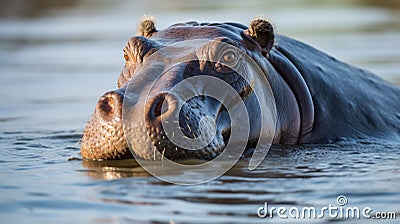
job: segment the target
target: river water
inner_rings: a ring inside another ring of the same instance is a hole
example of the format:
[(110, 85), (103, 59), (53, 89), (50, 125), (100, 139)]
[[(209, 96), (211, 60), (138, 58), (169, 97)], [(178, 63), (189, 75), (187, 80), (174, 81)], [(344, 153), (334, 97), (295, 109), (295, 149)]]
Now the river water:
[[(122, 50), (129, 36), (134, 35), (136, 23), (143, 14), (155, 14), (160, 30), (173, 23), (190, 20), (207, 21), (234, 21), (248, 24), (257, 14), (263, 14), (272, 20), (278, 32), (297, 38), (352, 64), (372, 70), (390, 82), (400, 84), (400, 4), (396, 1), (370, 1), (366, 0), (340, 1), (261, 1), (249, 0), (236, 3), (228, 0), (216, 1), (160, 1), (97, 1), (93, 0), (73, 1), (20, 0), (16, 1), (0, 1), (0, 147), (0, 223), (264, 223), (311, 222), (320, 223), (333, 222), (364, 223), (368, 222), (395, 223), (400, 219), (400, 142), (357, 142), (289, 147), (274, 147), (259, 168), (254, 171), (247, 170), (248, 160), (241, 161), (225, 175), (206, 184), (187, 186), (168, 184), (149, 175), (133, 161), (98, 163), (81, 161), (79, 151), (81, 135), (98, 99), (103, 93), (116, 87), (116, 81), (123, 64)], [(277, 216), (262, 218), (257, 217), (257, 210), (266, 203), (270, 207), (301, 208), (312, 206), (319, 210), (325, 206), (372, 208), (371, 215), (381, 212), (393, 212), (398, 219), (390, 220), (333, 218), (326, 213), (324, 218), (287, 220)], [(348, 204), (339, 206), (337, 201), (338, 196), (345, 196)]]

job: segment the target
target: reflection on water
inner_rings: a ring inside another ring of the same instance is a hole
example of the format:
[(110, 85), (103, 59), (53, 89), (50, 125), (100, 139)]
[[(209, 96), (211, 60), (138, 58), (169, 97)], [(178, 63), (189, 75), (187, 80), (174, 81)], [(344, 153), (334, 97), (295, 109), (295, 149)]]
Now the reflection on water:
[(91, 177), (97, 179), (112, 180), (121, 178), (136, 177), (147, 177), (152, 176), (146, 172), (134, 159), (128, 159), (130, 160), (114, 161), (107, 161), (99, 162), (82, 160), (82, 166), (88, 169), (82, 171)]
[[(165, 183), (149, 175), (133, 161), (96, 162), (82, 161), (79, 154), (79, 143), (84, 126), (101, 94), (116, 87), (116, 79), (123, 65), (122, 49), (128, 37), (134, 34), (135, 23), (145, 13), (157, 15), (159, 28), (164, 28), (172, 23), (185, 20), (249, 22), (253, 16), (263, 13), (272, 19), (278, 31), (300, 39), (351, 63), (370, 69), (389, 81), (400, 84), (400, 7), (398, 1), (341, 0), (337, 1), (259, 1), (253, 0), (237, 2), (225, 1), (121, 1), (117, 2), (85, 0), (76, 1), (19, 0), (15, 1), (0, 1), (0, 95), (0, 176), (0, 223), (90, 223), (169, 223), (246, 223), (287, 222), (278, 219), (266, 220), (257, 218), (256, 211), (265, 202), (275, 206), (314, 206), (318, 208), (336, 203), (336, 197), (341, 194), (347, 195), (349, 206), (370, 207), (377, 211), (395, 211), (400, 218), (398, 202), (400, 185), (400, 143), (360, 142), (273, 148), (266, 159), (256, 171), (247, 170), (248, 160), (243, 159), (224, 176), (206, 184), (191, 186), (181, 186)], [(351, 223), (358, 220), (339, 220)]]

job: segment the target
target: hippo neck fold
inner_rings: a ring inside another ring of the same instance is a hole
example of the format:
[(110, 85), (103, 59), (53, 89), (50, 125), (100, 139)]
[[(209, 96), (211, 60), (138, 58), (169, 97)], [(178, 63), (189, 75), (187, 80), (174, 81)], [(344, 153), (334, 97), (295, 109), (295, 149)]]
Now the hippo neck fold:
[(312, 132), (314, 123), (314, 105), (310, 91), (304, 79), (299, 71), (296, 67), (284, 54), (280, 52), (278, 45), (273, 50), (269, 52), (268, 57), (269, 62), (270, 62), (289, 87), (293, 93), (296, 99), (300, 115), (300, 127), (299, 134), (297, 142), (299, 144), (307, 142), (307, 136)]

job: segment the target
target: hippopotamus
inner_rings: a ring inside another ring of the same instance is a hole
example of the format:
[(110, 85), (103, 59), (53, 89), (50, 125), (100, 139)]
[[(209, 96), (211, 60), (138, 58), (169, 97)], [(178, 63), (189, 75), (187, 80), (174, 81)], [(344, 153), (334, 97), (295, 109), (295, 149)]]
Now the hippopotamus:
[[(132, 153), (144, 159), (153, 160), (153, 151), (145, 147), (132, 148), (132, 152), (126, 139), (126, 130), (139, 139), (146, 135), (150, 140), (152, 145), (167, 158), (172, 160), (191, 159), (211, 160), (221, 153), (230, 137), (231, 122), (225, 107), (211, 97), (204, 96), (194, 97), (181, 108), (177, 122), (184, 134), (190, 138), (195, 138), (202, 131), (211, 129), (206, 123), (198, 124), (205, 115), (216, 124), (213, 128), (214, 136), (208, 145), (200, 149), (190, 150), (175, 146), (168, 138), (161, 124), (176, 107), (172, 106), (174, 100), (164, 93), (182, 81), (191, 77), (208, 75), (224, 81), (237, 91), (249, 114), (249, 136), (246, 140), (246, 149), (253, 149), (260, 138), (260, 117), (265, 111), (257, 104), (265, 99), (261, 96), (255, 97), (251, 83), (242, 82), (238, 75), (223, 66), (194, 60), (186, 62), (165, 71), (151, 87), (143, 81), (147, 78), (136, 70), (149, 66), (145, 61), (161, 49), (180, 42), (200, 39), (226, 43), (236, 47), (254, 61), (260, 68), (257, 74), (266, 77), (272, 90), (276, 107), (276, 122), (271, 144), (288, 145), (298, 145), (312, 143), (333, 143), (338, 141), (371, 140), (400, 141), (400, 88), (386, 81), (369, 71), (345, 63), (311, 46), (286, 36), (275, 33), (272, 24), (267, 19), (255, 19), (247, 26), (236, 23), (208, 23), (188, 22), (175, 24), (163, 30), (157, 30), (153, 20), (147, 18), (139, 24), (138, 35), (130, 38), (124, 50), (125, 65), (118, 79), (118, 88), (104, 94), (97, 103), (95, 110), (84, 131), (81, 143), (81, 154), (83, 158), (93, 160), (111, 160), (132, 158)], [(145, 116), (145, 121), (141, 127), (126, 129), (123, 123), (123, 107), (129, 82), (135, 77), (137, 84), (131, 84), (136, 91), (137, 99), (129, 106), (134, 116)], [(236, 62), (241, 60), (233, 51), (220, 56), (227, 62)], [(179, 57), (186, 52), (175, 51), (169, 58)], [(201, 94), (201, 87), (195, 90)], [(166, 102), (167, 108), (160, 107)], [(211, 49), (211, 54), (219, 54)], [(145, 92), (151, 94), (146, 99)], [(156, 63), (163, 64), (161, 59)]]

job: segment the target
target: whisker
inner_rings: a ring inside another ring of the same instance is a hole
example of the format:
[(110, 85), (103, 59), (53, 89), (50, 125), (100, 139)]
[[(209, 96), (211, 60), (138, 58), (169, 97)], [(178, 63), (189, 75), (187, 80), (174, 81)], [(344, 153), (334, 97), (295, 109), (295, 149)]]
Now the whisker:
[(186, 125), (191, 133), (192, 133), (192, 130), (189, 124), (186, 124)]
[(153, 145), (153, 159), (155, 162), (156, 158), (156, 149)]

